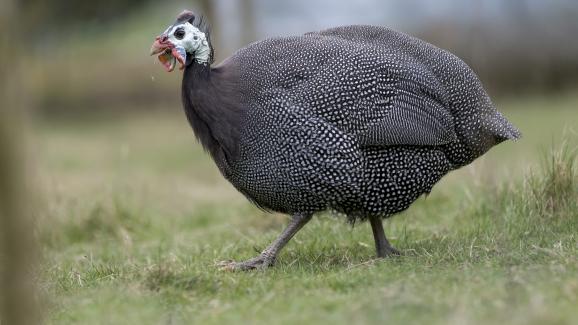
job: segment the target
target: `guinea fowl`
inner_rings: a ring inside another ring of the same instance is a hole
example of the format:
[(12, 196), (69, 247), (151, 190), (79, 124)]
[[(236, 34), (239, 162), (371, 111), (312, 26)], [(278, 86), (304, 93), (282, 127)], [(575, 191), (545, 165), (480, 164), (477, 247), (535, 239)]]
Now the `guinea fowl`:
[(429, 193), (434, 185), (448, 172), (468, 164), (501, 141), (519, 138), (520, 134), (495, 108), (476, 75), (463, 61), (448, 52), (416, 38), (383, 27), (367, 26), (347, 26), (291, 37), (279, 37), (256, 42), (238, 51), (213, 68), (213, 49), (206, 24), (189, 11), (184, 11), (168, 29), (155, 39), (151, 51), (170, 72), (178, 64), (183, 71), (182, 100), (186, 115), (195, 135), (214, 160), (223, 176), (251, 201), (263, 209), (292, 215), (290, 223), (280, 236), (258, 256), (245, 262), (226, 262), (226, 268), (246, 270), (271, 266), (282, 248), (311, 218), (314, 213), (329, 210), (345, 214), (351, 221), (368, 219), (372, 227), (378, 258), (400, 253), (388, 243), (381, 220), (406, 209), (421, 195)]

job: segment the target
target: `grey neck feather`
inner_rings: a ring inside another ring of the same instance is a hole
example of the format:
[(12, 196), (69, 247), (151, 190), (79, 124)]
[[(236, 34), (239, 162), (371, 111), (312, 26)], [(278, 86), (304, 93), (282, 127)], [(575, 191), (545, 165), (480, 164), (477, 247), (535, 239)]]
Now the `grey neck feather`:
[(241, 101), (239, 86), (239, 73), (233, 65), (222, 65), (212, 69), (207, 63), (193, 62), (184, 70), (182, 86), (182, 101), (189, 122), (197, 138), (212, 157), (223, 174), (227, 176), (230, 167), (235, 161), (237, 156), (239, 135), (242, 119), (245, 111)]

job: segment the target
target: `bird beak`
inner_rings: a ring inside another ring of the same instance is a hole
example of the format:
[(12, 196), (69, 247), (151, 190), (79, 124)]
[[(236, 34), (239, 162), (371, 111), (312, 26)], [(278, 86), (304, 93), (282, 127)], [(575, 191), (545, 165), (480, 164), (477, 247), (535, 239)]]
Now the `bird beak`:
[(151, 57), (152, 55), (156, 55), (163, 52), (172, 45), (167, 39), (169, 39), (164, 35), (163, 35), (156, 37), (156, 38), (151, 47), (150, 53)]
[(180, 63), (180, 70), (184, 69), (186, 62), (186, 52), (183, 47), (176, 46), (171, 42), (169, 41), (167, 36), (163, 34), (157, 37), (151, 46), (150, 55), (158, 55), (159, 60), (166, 70), (168, 72), (173, 71), (175, 66), (177, 62)]

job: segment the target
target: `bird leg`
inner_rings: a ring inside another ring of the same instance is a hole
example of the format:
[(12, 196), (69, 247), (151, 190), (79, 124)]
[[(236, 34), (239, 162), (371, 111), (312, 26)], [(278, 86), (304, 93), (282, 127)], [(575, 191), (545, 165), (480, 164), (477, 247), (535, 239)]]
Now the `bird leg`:
[(266, 249), (262, 251), (260, 255), (243, 262), (239, 262), (227, 261), (219, 263), (219, 265), (222, 269), (229, 270), (244, 270), (263, 269), (272, 266), (275, 262), (277, 256), (280, 251), (299, 230), (311, 219), (312, 215), (310, 214), (300, 214), (298, 213), (293, 215), (289, 224), (278, 238), (269, 245)]
[(385, 235), (381, 219), (377, 216), (373, 216), (369, 218), (369, 219), (374, 237), (377, 255), (378, 258), (382, 258), (394, 255), (401, 255), (400, 251), (391, 246)]

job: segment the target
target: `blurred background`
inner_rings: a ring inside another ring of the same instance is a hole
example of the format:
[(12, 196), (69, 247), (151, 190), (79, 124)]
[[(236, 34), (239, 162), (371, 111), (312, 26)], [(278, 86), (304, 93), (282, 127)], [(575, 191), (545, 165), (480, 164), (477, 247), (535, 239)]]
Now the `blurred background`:
[(491, 95), (498, 96), (557, 93), (576, 89), (578, 82), (578, 2), (571, 0), (518, 0), (512, 1), (486, 0), (473, 3), (456, 0), (429, 1), (425, 0), (395, 1), (364, 0), (358, 1), (305, 0), (285, 1), (250, 0), (166, 1), (106, 0), (88, 3), (55, 0), (51, 1), (26, 1), (22, 8), (24, 19), (16, 29), (24, 32), (26, 61), (24, 74), (31, 87), (29, 94), (34, 98), (33, 110), (43, 116), (97, 114), (124, 111), (143, 112), (153, 109), (178, 107), (180, 77), (178, 73), (166, 74), (148, 54), (150, 43), (186, 7), (208, 17), (213, 27), (213, 40), (218, 62), (246, 44), (264, 38), (282, 35), (293, 35), (340, 25), (355, 24), (370, 24), (387, 26), (422, 38), (440, 47), (450, 50), (471, 65), (480, 76)]
[[(566, 140), (574, 149), (577, 145), (578, 105), (578, 0), (487, 0), (473, 1), (451, 0), (346, 1), (324, 0), (274, 0), (153, 1), (119, 0), (81, 1), (56, 0), (48, 1), (31, 0), (16, 2), (5, 0), (0, 3), (2, 22), (2, 81), (3, 103), (0, 130), (2, 154), (13, 153), (9, 163), (0, 165), (0, 175), (22, 175), (2, 178), (2, 197), (9, 192), (21, 198), (10, 202), (26, 202), (17, 207), (5, 207), (2, 217), (24, 215), (34, 195), (38, 208), (33, 209), (42, 253), (46, 262), (46, 278), (60, 280), (44, 282), (41, 289), (67, 304), (62, 283), (75, 283), (81, 287), (86, 280), (76, 271), (88, 253), (118, 250), (129, 253), (134, 242), (145, 248), (180, 233), (194, 242), (197, 230), (245, 224), (248, 217), (252, 227), (265, 227), (273, 219), (259, 218), (262, 213), (255, 209), (222, 178), (209, 158), (195, 141), (180, 105), (181, 72), (166, 73), (149, 51), (151, 43), (183, 9), (191, 9), (207, 17), (212, 26), (217, 63), (248, 43), (268, 37), (298, 34), (340, 25), (367, 24), (387, 26), (419, 37), (458, 55), (476, 71), (499, 108), (524, 134), (522, 141), (500, 145), (474, 164), (448, 176), (429, 199), (434, 201), (470, 195), (481, 184), (515, 181), (528, 166), (539, 160), (542, 150)], [(19, 218), (23, 222), (1, 227), (5, 239), (10, 231), (12, 241), (27, 240), (13, 229), (28, 229), (27, 218)], [(33, 184), (24, 190), (15, 185), (23, 178), (33, 179)], [(219, 206), (225, 199), (228, 207), (205, 213), (210, 206)], [(408, 213), (420, 214), (419, 206)], [(20, 242), (10, 247), (27, 247)]]

